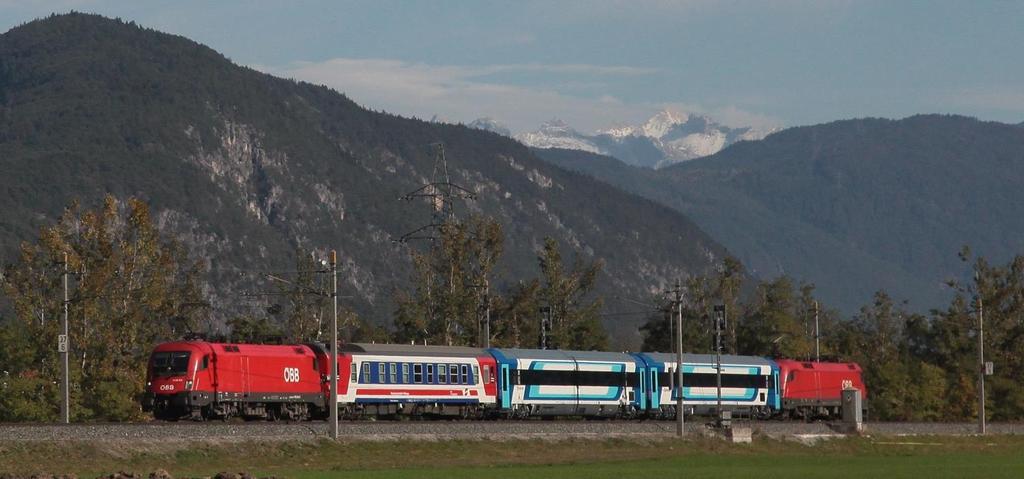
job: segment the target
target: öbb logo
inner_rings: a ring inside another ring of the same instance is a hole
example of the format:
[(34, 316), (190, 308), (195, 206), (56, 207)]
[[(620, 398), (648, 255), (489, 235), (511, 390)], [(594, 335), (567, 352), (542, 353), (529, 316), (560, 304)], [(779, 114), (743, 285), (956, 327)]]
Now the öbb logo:
[(296, 383), (300, 381), (300, 372), (298, 368), (283, 368), (283, 374), (284, 382), (289, 383)]

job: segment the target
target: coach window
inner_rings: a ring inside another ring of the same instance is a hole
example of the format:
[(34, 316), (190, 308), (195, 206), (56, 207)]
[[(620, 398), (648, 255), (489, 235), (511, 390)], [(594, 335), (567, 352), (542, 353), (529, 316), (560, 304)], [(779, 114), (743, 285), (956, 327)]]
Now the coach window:
[(378, 374), (377, 383), (387, 383), (386, 370), (386, 364), (381, 362), (382, 363), (378, 363)]
[(468, 384), (470, 383), (469, 376), (469, 369), (468, 365), (461, 365), (461, 371), (462, 383), (464, 384)]
[(422, 364), (414, 364), (413, 369), (414, 383), (418, 384), (422, 383)]
[(371, 378), (370, 377), (370, 363), (368, 362), (363, 362), (363, 366), (362, 364), (363, 370), (361, 383), (369, 383)]
[[(485, 383), (489, 383), (490, 381), (491, 373), (491, 369), (489, 365), (485, 365), (483, 368), (483, 382)], [(474, 374), (478, 376), (477, 370), (477, 366), (474, 366)]]
[(389, 379), (391, 383), (397, 383), (397, 364), (395, 363), (390, 363), (389, 368)]
[(434, 364), (427, 364), (426, 367), (426, 375), (425, 382), (428, 384), (433, 384), (434, 382)]
[(445, 384), (447, 376), (447, 370), (445, 364), (438, 364), (437, 366), (438, 384)]
[(357, 371), (358, 373), (357, 365), (353, 362), (350, 369), (351, 370), (350, 377), (350, 382), (354, 383), (357, 382)]
[(458, 371), (458, 367), (455, 365), (448, 365), (449, 380), (450, 384), (458, 384), (459, 380)]
[(402, 383), (406, 383), (406, 384), (410, 382), (409, 373), (409, 364), (407, 363), (403, 363), (401, 364), (402, 374)]

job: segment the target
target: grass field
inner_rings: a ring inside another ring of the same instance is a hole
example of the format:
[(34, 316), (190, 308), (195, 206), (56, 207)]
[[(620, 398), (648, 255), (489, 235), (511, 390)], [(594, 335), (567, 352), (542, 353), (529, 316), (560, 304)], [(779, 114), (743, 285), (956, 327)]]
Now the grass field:
[(664, 477), (709, 478), (858, 477), (915, 478), (1024, 478), (1024, 438), (1016, 436), (970, 437), (927, 437), (903, 438), (870, 437), (828, 440), (809, 447), (795, 442), (758, 438), (753, 445), (731, 445), (715, 439), (696, 439), (680, 442), (670, 439), (451, 441), (332, 442), (328, 441), (214, 442), (199, 443), (142, 441), (99, 444), (87, 442), (0, 442), (0, 471), (24, 475), (36, 473), (74, 473), (83, 478), (122, 470), (147, 473), (162, 467), (177, 477), (209, 476), (221, 471), (246, 471), (255, 475), (297, 478), (464, 478), (475, 477), (584, 479), (619, 478), (634, 473)]

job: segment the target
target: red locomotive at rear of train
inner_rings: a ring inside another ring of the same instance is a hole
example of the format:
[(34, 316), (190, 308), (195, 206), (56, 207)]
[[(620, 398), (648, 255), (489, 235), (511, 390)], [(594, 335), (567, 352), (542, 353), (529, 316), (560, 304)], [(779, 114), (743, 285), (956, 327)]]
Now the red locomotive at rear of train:
[(783, 411), (787, 411), (793, 417), (809, 419), (814, 418), (835, 418), (840, 416), (842, 403), (842, 390), (853, 388), (860, 390), (863, 404), (867, 405), (868, 393), (862, 379), (862, 369), (855, 363), (810, 362), (784, 359), (777, 359)]
[(213, 343), (200, 341), (178, 341), (159, 345), (151, 356), (148, 367), (146, 395), (143, 400), (143, 408), (161, 419), (242, 417), (268, 419), (305, 419), (326, 415), (327, 387), (324, 370), (330, 363), (325, 352), (306, 345), (266, 345)]

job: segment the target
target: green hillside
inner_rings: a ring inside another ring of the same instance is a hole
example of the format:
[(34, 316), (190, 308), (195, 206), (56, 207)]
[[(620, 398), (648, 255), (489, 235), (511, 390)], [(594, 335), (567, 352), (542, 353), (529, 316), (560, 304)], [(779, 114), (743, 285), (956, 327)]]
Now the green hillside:
[(951, 295), (944, 281), (962, 276), (966, 269), (956, 256), (962, 245), (969, 245), (975, 253), (1001, 263), (1024, 251), (1024, 218), (1019, 213), (1024, 204), (1024, 130), (1016, 126), (956, 116), (922, 115), (899, 120), (858, 119), (784, 130), (760, 141), (738, 143), (715, 155), (655, 171), (630, 167), (607, 157), (564, 151), (537, 151), (547, 159), (668, 205), (686, 214), (738, 256), (757, 276), (770, 277), (783, 273), (815, 283), (823, 299), (850, 312), (869, 302), (873, 291), (883, 288), (918, 312), (944, 306)]
[[(254, 288), (253, 278), (238, 271), (292, 269), (296, 250), (339, 250), (345, 303), (373, 322), (384, 323), (391, 319), (393, 290), (407, 287), (410, 254), (392, 240), (431, 221), (429, 204), (396, 201), (431, 179), (434, 163), (432, 143), (444, 144), (453, 181), (477, 193), (478, 199), (460, 206), (459, 214), (480, 213), (496, 217), (504, 226), (507, 238), (500, 276), (507, 284), (537, 276), (536, 253), (548, 235), (589, 259), (607, 262), (600, 289), (641, 297), (679, 277), (702, 272), (725, 251), (689, 220), (673, 210), (539, 160), (527, 148), (505, 137), (457, 125), (432, 123), (365, 109), (340, 93), (324, 87), (273, 77), (232, 63), (217, 52), (189, 40), (98, 16), (73, 13), (30, 22), (0, 35), (0, 203), (0, 260), (13, 262), (20, 241), (33, 239), (41, 225), (52, 223), (66, 205), (76, 198), (95, 206), (105, 193), (144, 198), (150, 205), (159, 226), (184, 241), (192, 253), (210, 261), (214, 314), (222, 316), (265, 309), (267, 299), (240, 296)], [(618, 317), (612, 326), (624, 344), (637, 343), (636, 319)]]

